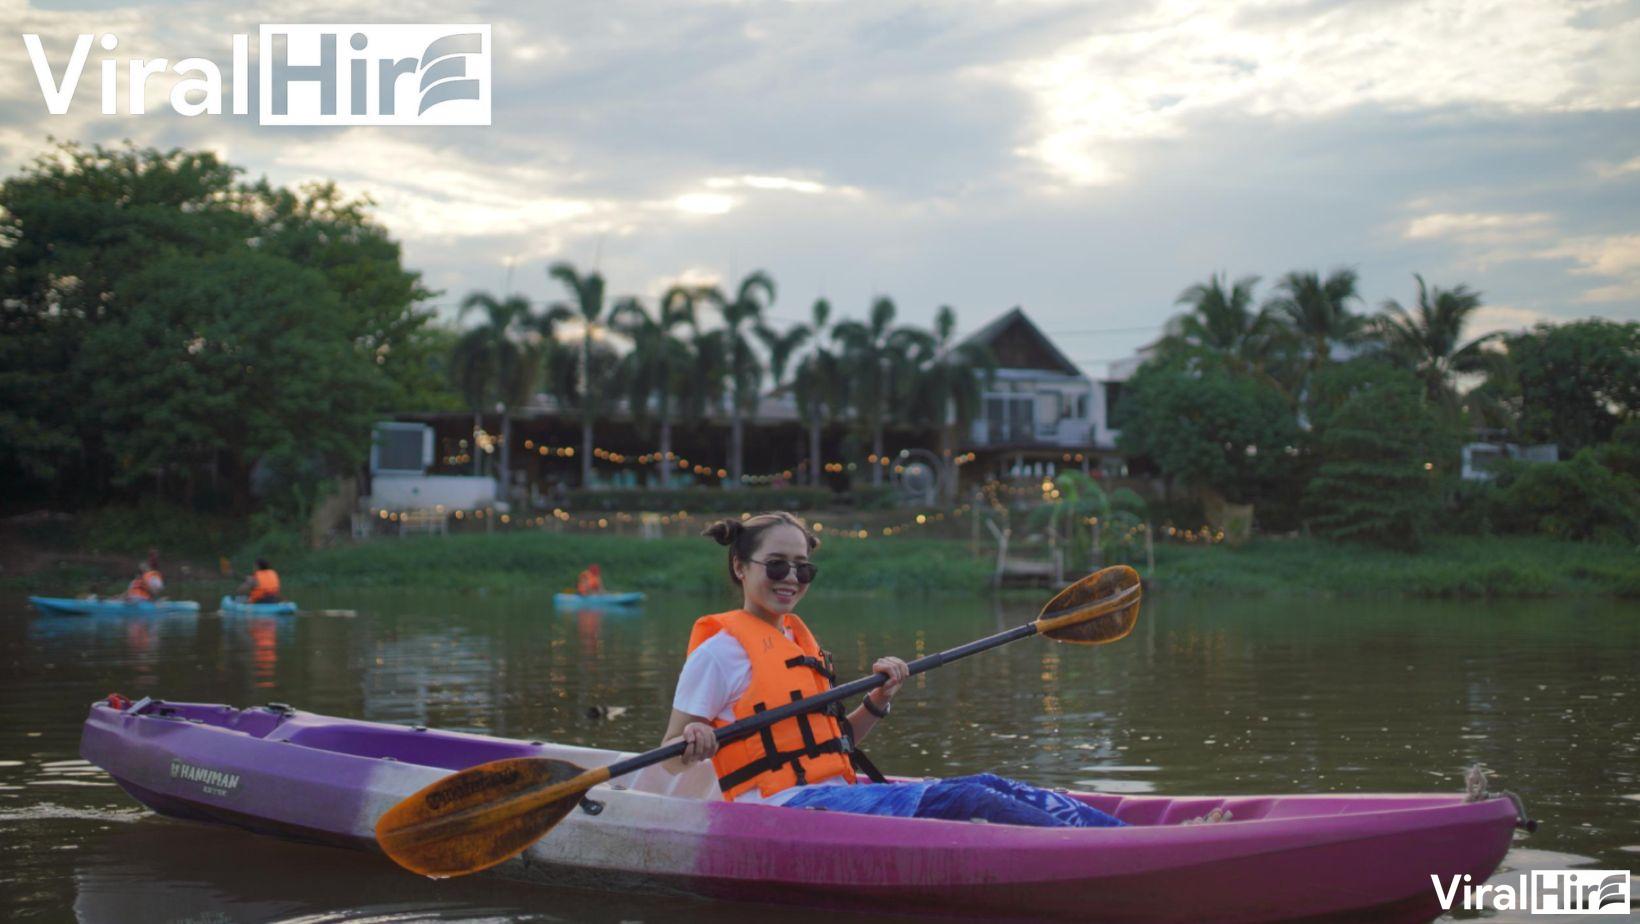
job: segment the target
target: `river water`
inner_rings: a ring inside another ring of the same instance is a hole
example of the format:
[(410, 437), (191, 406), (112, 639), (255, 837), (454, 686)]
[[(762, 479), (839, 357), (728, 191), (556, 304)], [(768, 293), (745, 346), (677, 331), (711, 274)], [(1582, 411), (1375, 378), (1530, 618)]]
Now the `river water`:
[[(1128, 793), (1223, 794), (1462, 790), (1462, 769), (1477, 762), (1493, 769), (1492, 788), (1518, 791), (1542, 828), (1518, 841), (1504, 868), (1640, 867), (1640, 605), (1610, 601), (1447, 602), (1215, 599), (1152, 594), (1132, 637), (1092, 650), (1031, 638), (912, 679), (867, 749), (885, 772), (913, 776), (993, 771), (1047, 785)], [(305, 608), (340, 613), (279, 619), (204, 615), (156, 618), (37, 616), (18, 599), (0, 600), (0, 908), (9, 917), (96, 922), (352, 921), (521, 919), (610, 922), (766, 918), (768, 909), (546, 889), (478, 878), (436, 883), (404, 875), (382, 858), (163, 819), (142, 809), (76, 753), (85, 707), (109, 693), (244, 705), (277, 701), (332, 715), (634, 750), (657, 744), (693, 617), (730, 607), (728, 598), (660, 598), (632, 614), (558, 613), (537, 597), (327, 590), (299, 594)], [(1030, 602), (898, 600), (817, 594), (800, 608), (850, 678), (883, 653), (915, 658), (1034, 618)], [(782, 920), (835, 922), (848, 916), (781, 911)]]

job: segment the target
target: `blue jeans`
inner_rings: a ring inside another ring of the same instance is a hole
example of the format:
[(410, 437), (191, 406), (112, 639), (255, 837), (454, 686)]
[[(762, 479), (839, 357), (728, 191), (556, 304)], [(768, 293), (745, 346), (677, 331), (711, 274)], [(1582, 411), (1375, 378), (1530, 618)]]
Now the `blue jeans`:
[(859, 814), (961, 820), (981, 819), (993, 823), (1043, 827), (1112, 827), (1125, 825), (1114, 817), (1068, 796), (988, 773), (925, 782), (806, 787), (783, 804), (788, 807), (813, 808)]

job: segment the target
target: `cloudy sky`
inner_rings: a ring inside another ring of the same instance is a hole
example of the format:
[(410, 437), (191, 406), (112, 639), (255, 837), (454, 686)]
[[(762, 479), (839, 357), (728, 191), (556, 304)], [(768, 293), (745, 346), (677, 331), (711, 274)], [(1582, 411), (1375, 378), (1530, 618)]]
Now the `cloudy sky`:
[(1486, 305), (1474, 332), (1587, 316), (1640, 320), (1640, 0), (1405, 2), (1398, 0), (1222, 0), (1218, 2), (761, 2), (397, 3), (391, 21), (492, 23), (494, 42), (494, 124), (488, 128), (362, 127), (332, 129), (257, 127), (253, 118), (174, 116), (164, 104), (170, 78), (153, 82), (149, 115), (100, 115), (96, 48), (68, 115), (49, 116), (20, 35), (37, 32), (58, 75), (79, 33), (118, 35), (118, 57), (209, 57), (228, 71), (231, 35), (267, 22), (383, 22), (380, 3), (0, 2), (11, 50), (0, 65), (0, 172), (13, 173), (56, 138), (204, 147), (280, 184), (328, 177), (379, 202), (378, 213), (447, 308), (475, 287), (556, 299), (544, 267), (557, 258), (603, 269), (615, 293), (652, 294), (677, 277), (732, 280), (761, 267), (778, 280), (777, 320), (799, 320), (822, 294), (845, 315), (861, 315), (874, 294), (892, 295), (904, 320), (923, 322), (948, 303), (968, 330), (1019, 304), (1092, 374), (1156, 335), (1181, 289), (1218, 271), (1273, 279), (1291, 269), (1357, 268), (1368, 307), (1413, 297), (1413, 274), (1482, 291)]

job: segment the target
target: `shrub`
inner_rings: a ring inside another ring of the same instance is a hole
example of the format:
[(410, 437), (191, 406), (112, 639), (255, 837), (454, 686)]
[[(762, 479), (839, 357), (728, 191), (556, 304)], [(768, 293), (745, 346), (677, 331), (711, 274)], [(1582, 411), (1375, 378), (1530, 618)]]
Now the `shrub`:
[(1640, 485), (1600, 464), (1598, 450), (1585, 449), (1566, 462), (1535, 464), (1509, 468), (1510, 480), (1498, 493), (1494, 515), (1501, 528), (1518, 532), (1534, 532), (1563, 540), (1640, 541)]

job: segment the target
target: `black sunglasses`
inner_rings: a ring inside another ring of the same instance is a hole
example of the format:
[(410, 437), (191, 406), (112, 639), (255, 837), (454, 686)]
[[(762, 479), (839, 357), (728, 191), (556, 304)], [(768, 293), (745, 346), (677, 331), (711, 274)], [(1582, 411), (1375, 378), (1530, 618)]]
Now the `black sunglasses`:
[(818, 571), (817, 566), (808, 562), (797, 563), (794, 567), (792, 562), (785, 559), (778, 559), (762, 560), (748, 559), (752, 562), (763, 565), (769, 578), (776, 581), (785, 579), (795, 569), (796, 580), (801, 584), (810, 584), (816, 576)]

